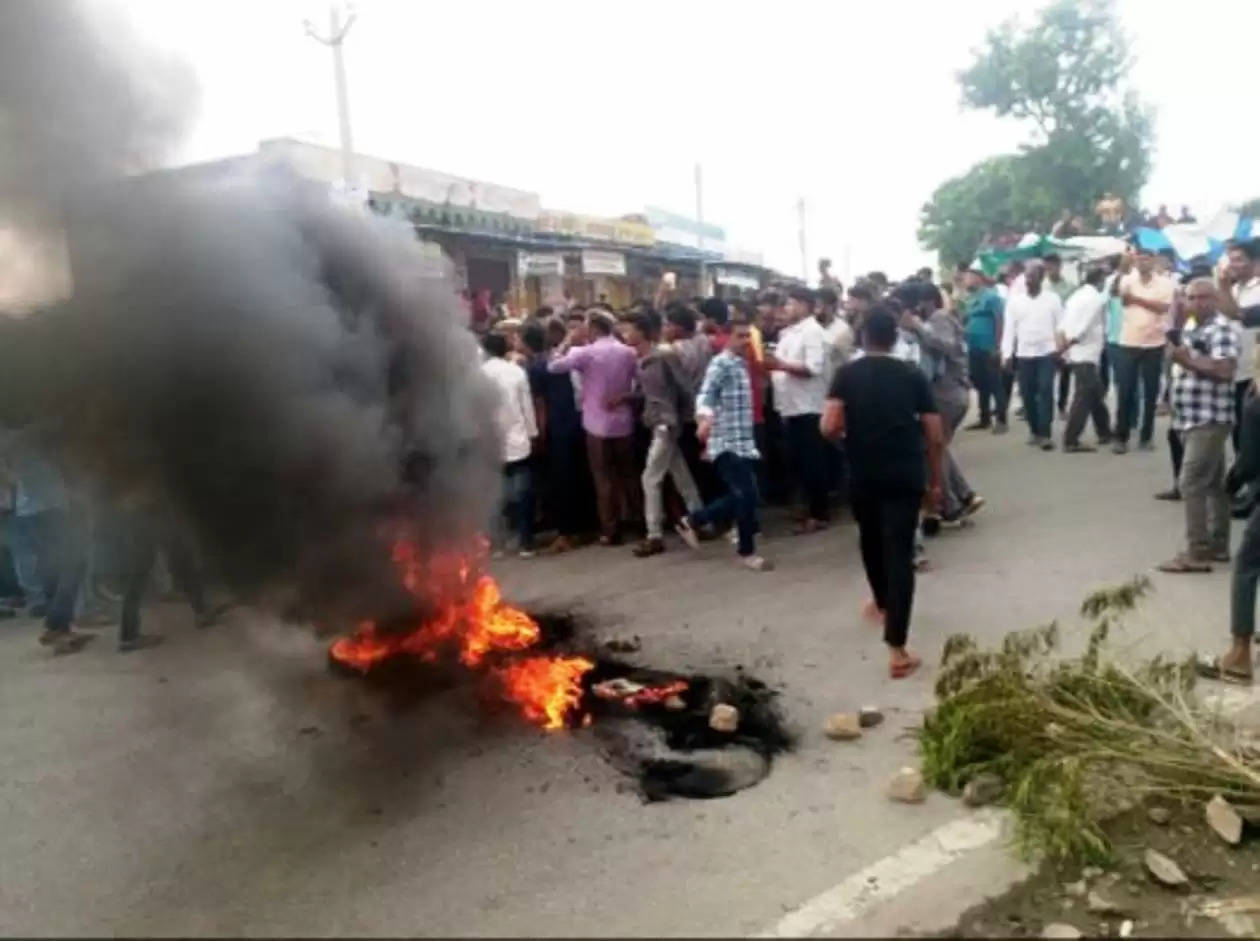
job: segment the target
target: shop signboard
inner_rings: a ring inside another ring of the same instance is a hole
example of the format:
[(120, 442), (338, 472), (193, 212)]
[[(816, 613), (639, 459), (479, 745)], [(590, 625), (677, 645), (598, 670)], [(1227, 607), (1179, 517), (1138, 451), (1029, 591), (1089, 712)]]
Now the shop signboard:
[(719, 253), (724, 250), (726, 239), (724, 230), (718, 226), (675, 214), (655, 207), (647, 207), (645, 214), (654, 232), (657, 241)]
[(565, 272), (565, 263), (563, 253), (518, 252), (518, 271), (520, 277), (537, 276), (558, 276), (563, 277)]
[(651, 247), (655, 242), (655, 235), (650, 225), (639, 222), (590, 216), (574, 213), (544, 211), (538, 216), (537, 227), (540, 232), (564, 235), (569, 237)]
[(625, 258), (624, 253), (592, 250), (583, 250), (581, 256), (582, 270), (584, 274), (593, 275), (626, 276)]

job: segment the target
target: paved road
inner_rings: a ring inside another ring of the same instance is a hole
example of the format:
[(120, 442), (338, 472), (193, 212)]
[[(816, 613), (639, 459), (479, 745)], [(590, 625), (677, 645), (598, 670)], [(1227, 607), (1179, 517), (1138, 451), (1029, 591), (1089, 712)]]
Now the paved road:
[[(0, 789), (4, 810), (4, 852), (0, 854), (0, 932), (7, 934), (727, 934), (765, 931), (812, 898), (963, 813), (940, 795), (919, 807), (892, 806), (882, 794), (889, 773), (913, 758), (913, 745), (899, 734), (930, 700), (931, 671), (903, 683), (888, 682), (879, 637), (856, 617), (865, 593), (851, 524), (820, 535), (767, 541), (780, 570), (755, 577), (735, 568), (715, 545), (708, 559), (677, 550), (643, 562), (623, 551), (592, 549), (563, 558), (504, 562), (499, 573), (509, 597), (532, 604), (581, 607), (614, 634), (640, 633), (645, 662), (683, 669), (744, 665), (785, 688), (785, 708), (803, 730), (802, 744), (757, 788), (723, 800), (640, 805), (596, 753), (588, 733), (550, 734), (482, 717), (464, 693), (445, 694), (404, 715), (393, 715), (361, 686), (328, 675), (320, 645), (297, 631), (245, 613), (213, 632), (196, 634), (186, 611), (174, 606), (155, 612), (172, 638), (161, 648), (122, 658), (104, 640), (75, 658), (52, 659), (36, 646), (30, 622), (0, 624)], [(944, 636), (961, 629), (993, 641), (1007, 630), (1073, 614), (1085, 591), (1147, 569), (1177, 548), (1181, 510), (1150, 499), (1168, 478), (1167, 454), (1069, 455), (1032, 452), (1014, 431), (1009, 437), (963, 436), (962, 462), (991, 505), (973, 530), (945, 534), (929, 546), (936, 570), (921, 580), (912, 641), (934, 663)], [(1225, 632), (1227, 573), (1158, 578), (1156, 597), (1124, 639), (1138, 648), (1217, 647)], [(856, 744), (828, 743), (817, 730), (828, 711), (881, 704), (891, 721)], [(907, 895), (904, 922), (915, 921)]]

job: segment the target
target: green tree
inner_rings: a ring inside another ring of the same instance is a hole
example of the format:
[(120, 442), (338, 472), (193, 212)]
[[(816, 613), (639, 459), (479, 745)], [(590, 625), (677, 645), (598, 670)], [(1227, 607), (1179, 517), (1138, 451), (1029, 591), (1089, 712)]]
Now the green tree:
[[(919, 236), (925, 247), (939, 251), (944, 265), (968, 260), (987, 235), (1003, 231), (1050, 228), (1064, 210), (1089, 218), (1098, 196), (1110, 191), (1132, 205), (1149, 175), (1152, 115), (1125, 86), (1130, 66), (1128, 43), (1116, 17), (1113, 0), (1059, 0), (1042, 10), (1029, 28), (1012, 20), (989, 32), (972, 65), (958, 75), (964, 106), (1025, 122), (1031, 136), (1016, 154), (982, 160), (963, 175), (942, 183), (922, 210)], [(964, 199), (981, 197), (979, 205), (961, 206)]]

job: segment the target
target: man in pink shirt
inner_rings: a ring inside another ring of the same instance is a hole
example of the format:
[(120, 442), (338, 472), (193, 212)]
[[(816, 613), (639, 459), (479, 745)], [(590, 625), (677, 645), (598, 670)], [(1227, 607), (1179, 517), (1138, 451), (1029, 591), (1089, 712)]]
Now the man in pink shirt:
[(577, 372), (581, 380), (581, 410), (591, 470), (595, 481), (602, 545), (617, 545), (622, 541), (619, 524), (638, 523), (643, 519), (642, 493), (635, 465), (634, 444), (634, 419), (630, 403), (637, 366), (637, 357), (634, 351), (613, 336), (613, 320), (603, 311), (593, 311), (589, 320), (590, 343), (581, 345), (581, 339), (572, 333), (558, 349), (556, 358), (547, 365), (550, 372)]
[(1156, 271), (1156, 256), (1148, 250), (1137, 248), (1135, 271), (1129, 269), (1134, 263), (1133, 256), (1126, 255), (1112, 287), (1112, 295), (1119, 298), (1123, 306), (1123, 319), (1116, 366), (1117, 386), (1117, 405), (1113, 451), (1120, 455), (1127, 451), (1130, 431), (1137, 422), (1138, 403), (1137, 388), (1142, 385), (1142, 414), (1138, 437), (1138, 450), (1152, 450), (1155, 412), (1163, 366), (1167, 332), (1170, 326), (1168, 315), (1174, 295), (1174, 285), (1171, 278)]

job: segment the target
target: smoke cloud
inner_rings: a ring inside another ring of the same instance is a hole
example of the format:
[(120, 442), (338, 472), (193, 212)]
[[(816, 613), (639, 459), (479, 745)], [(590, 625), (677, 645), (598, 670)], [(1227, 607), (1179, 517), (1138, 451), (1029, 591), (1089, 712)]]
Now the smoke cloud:
[(123, 177), (159, 161), (177, 140), (196, 95), (183, 69), (104, 35), (81, 5), (64, 0), (19, 0), (0, 4), (0, 218), (20, 238), (40, 240), (64, 233), (74, 287), (70, 300), (4, 323), (0, 344), (0, 407), (6, 424), (36, 425), (50, 435), (67, 467), (113, 501), (161, 500), (195, 531), (213, 572), (248, 597), (295, 601), (324, 616), (391, 615), (410, 605), (389, 562), (390, 544), (401, 533), (427, 551), (467, 539), (482, 527), (497, 488), (499, 455), (489, 389), (476, 367), (476, 350), (449, 282), (422, 277), (425, 267), (411, 229), (334, 205), (323, 188), (250, 163)]

